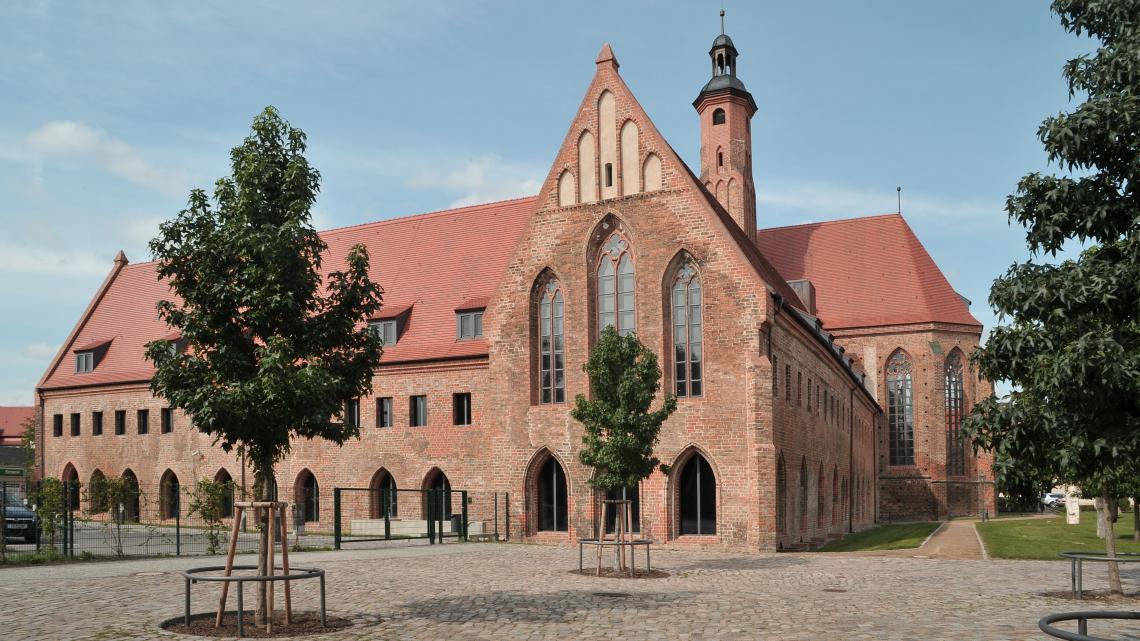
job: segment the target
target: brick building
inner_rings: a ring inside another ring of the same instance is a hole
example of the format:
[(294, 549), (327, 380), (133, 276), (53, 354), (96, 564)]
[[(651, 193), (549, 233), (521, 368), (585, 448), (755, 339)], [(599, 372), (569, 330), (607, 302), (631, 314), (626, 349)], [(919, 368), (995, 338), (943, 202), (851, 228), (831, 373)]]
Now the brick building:
[[(511, 530), (536, 541), (567, 541), (591, 533), (594, 517), (587, 470), (577, 459), (583, 429), (569, 415), (573, 397), (589, 388), (581, 367), (600, 328), (612, 324), (659, 352), (665, 390), (679, 397), (679, 409), (664, 426), (656, 455), (671, 467), (623, 493), (635, 501), (636, 528), (661, 543), (759, 550), (812, 546), (887, 518), (933, 518), (978, 508), (978, 478), (989, 466), (952, 439), (963, 413), (990, 388), (969, 371), (966, 358), (978, 343), (982, 330), (899, 214), (757, 231), (750, 126), (757, 105), (737, 75), (737, 49), (723, 33), (709, 50), (713, 74), (694, 102), (702, 138), (699, 175), (682, 162), (631, 93), (607, 44), (596, 58), (596, 72), (538, 196), (359, 225), (325, 232), (327, 270), (339, 269), (350, 246), (366, 242), (374, 259), (372, 277), (385, 287), (385, 308), (372, 322), (387, 344), (370, 397), (350, 402), (347, 413), (362, 426), (360, 439), (342, 447), (300, 440), (276, 471), (279, 494), (306, 505), (305, 520), (331, 526), (333, 487), (412, 488), (442, 487), (510, 493)], [(248, 471), (148, 391), (152, 369), (142, 356), (146, 341), (177, 338), (156, 317), (154, 303), (168, 294), (152, 263), (130, 264), (122, 253), (37, 387), (42, 433), (39, 464), (44, 474), (87, 482), (94, 475), (129, 475), (148, 485), (215, 477), (247, 484)], [(399, 518), (418, 518), (419, 506), (399, 505)]]

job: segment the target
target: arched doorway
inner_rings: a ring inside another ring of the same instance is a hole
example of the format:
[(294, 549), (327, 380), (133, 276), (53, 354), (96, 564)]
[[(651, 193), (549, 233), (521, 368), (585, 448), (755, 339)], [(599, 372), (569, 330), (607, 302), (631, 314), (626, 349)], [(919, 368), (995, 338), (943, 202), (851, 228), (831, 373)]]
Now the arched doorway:
[(541, 467), (537, 481), (538, 503), (538, 513), (537, 530), (544, 531), (563, 532), (568, 531), (568, 511), (567, 506), (568, 496), (565, 472), (562, 467), (552, 455), (548, 455), (546, 461)]
[(232, 518), (234, 510), (233, 506), (234, 500), (234, 484), (231, 475), (223, 468), (215, 474), (214, 482), (223, 486), (223, 492), (221, 508), (221, 514), (222, 518)]
[(172, 519), (179, 515), (180, 507), (180, 486), (178, 478), (171, 470), (167, 469), (163, 474), (160, 481), (160, 518), (165, 519)]
[(72, 464), (68, 463), (65, 467), (61, 479), (65, 485), (66, 498), (68, 508), (72, 511), (78, 511), (80, 500), (80, 485), (78, 472)]
[(132, 470), (128, 469), (122, 473), (121, 477), (124, 482), (124, 501), (118, 506), (112, 506), (116, 511), (117, 515), (123, 520), (127, 522), (138, 522), (140, 513), (140, 496), (141, 492), (137, 477)]
[(386, 469), (382, 468), (374, 474), (370, 483), (370, 518), (375, 519), (386, 518), (397, 518), (398, 512), (398, 498), (397, 485), (393, 476)]
[(679, 479), (680, 535), (716, 535), (717, 508), (716, 503), (717, 490), (715, 476), (708, 462), (699, 452), (695, 452), (683, 466)]
[(318, 522), (320, 518), (320, 501), (319, 486), (317, 480), (311, 471), (304, 469), (298, 476), (295, 485), (294, 497), (297, 504), (301, 506), (302, 517), (304, 522)]
[[(434, 490), (432, 494), (425, 493), (423, 501), (423, 513), (426, 518), (441, 518), (446, 521), (452, 517), (452, 505), (451, 484), (446, 475), (438, 468), (434, 468), (425, 478), (423, 486), (424, 490)], [(433, 493), (436, 497), (443, 497), (439, 509), (433, 509), (435, 499), (431, 498)]]

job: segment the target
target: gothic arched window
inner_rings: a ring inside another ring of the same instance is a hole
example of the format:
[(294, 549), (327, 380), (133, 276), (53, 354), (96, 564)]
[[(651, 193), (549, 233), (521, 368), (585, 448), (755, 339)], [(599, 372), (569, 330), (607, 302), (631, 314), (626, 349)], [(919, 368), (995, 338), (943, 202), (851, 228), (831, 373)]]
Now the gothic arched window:
[(686, 261), (678, 270), (672, 289), (672, 312), (676, 395), (680, 397), (691, 396), (701, 396), (703, 392), (702, 351), (702, 331), (701, 286), (699, 278), (691, 262)]
[(540, 292), (539, 311), (539, 346), (541, 403), (565, 403), (564, 348), (564, 301), (559, 282), (553, 278), (549, 278)]
[(542, 467), (538, 480), (537, 486), (539, 498), (539, 508), (538, 531), (568, 531), (568, 496), (565, 472), (554, 457), (550, 456)]
[(945, 397), (946, 443), (947, 451), (946, 470), (948, 475), (966, 475), (966, 451), (965, 444), (961, 437), (961, 428), (963, 417), (963, 386), (962, 365), (959, 351), (953, 351), (946, 359), (944, 368), (945, 384)]
[(716, 479), (707, 460), (700, 453), (694, 453), (681, 470), (679, 503), (681, 523), (680, 535), (707, 535), (716, 534)]
[(635, 331), (636, 327), (635, 315), (634, 268), (629, 242), (618, 232), (613, 232), (602, 248), (597, 269), (598, 317), (598, 332), (609, 326), (615, 326), (620, 335), (627, 335)]
[(912, 395), (913, 377), (913, 368), (911, 362), (905, 353), (900, 350), (890, 356), (886, 367), (888, 418), (889, 454), (891, 465), (911, 465), (915, 464), (914, 443), (913, 401)]

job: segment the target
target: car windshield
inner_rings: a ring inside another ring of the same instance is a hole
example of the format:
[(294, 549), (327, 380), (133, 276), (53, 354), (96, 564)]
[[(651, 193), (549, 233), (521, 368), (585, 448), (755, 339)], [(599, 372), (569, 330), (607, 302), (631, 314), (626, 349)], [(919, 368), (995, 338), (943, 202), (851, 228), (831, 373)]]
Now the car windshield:
[(7, 492), (5, 495), (7, 507), (16, 507), (21, 508), (25, 506), (22, 494), (17, 492)]

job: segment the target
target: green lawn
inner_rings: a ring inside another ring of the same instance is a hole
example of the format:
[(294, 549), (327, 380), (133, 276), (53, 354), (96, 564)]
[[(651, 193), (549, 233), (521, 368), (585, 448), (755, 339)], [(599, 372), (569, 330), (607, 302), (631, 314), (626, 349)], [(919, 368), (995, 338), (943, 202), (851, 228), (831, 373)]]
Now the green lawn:
[[(1094, 513), (1082, 513), (1080, 525), (1066, 525), (1064, 517), (1036, 519), (993, 521), (976, 524), (977, 531), (982, 538), (991, 557), (1007, 559), (1031, 559), (1058, 560), (1061, 551), (1104, 551), (1104, 541), (1096, 537), (1096, 519)], [(1140, 542), (1132, 541), (1133, 531), (1131, 514), (1121, 515), (1116, 525), (1117, 552), (1140, 552)]]
[(919, 547), (927, 537), (939, 527), (940, 523), (934, 522), (921, 522), (883, 525), (850, 535), (840, 540), (831, 542), (817, 551), (825, 552), (878, 551)]

